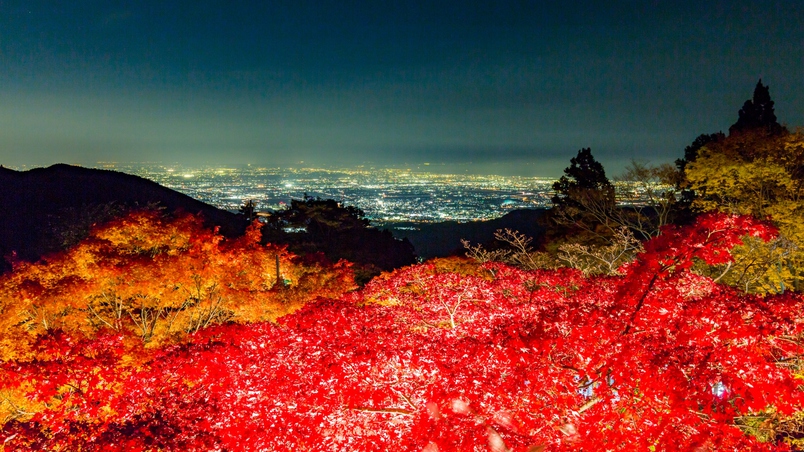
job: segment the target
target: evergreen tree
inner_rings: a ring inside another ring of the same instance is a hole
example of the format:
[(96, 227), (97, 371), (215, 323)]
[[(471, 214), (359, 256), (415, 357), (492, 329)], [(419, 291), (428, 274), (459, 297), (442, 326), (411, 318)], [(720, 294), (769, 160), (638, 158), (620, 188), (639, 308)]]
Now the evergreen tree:
[(553, 207), (547, 217), (547, 221), (557, 227), (548, 229), (545, 237), (549, 244), (547, 248), (559, 245), (569, 240), (589, 245), (608, 245), (619, 226), (614, 221), (614, 212), (617, 208), (614, 187), (606, 176), (603, 166), (595, 160), (589, 148), (578, 150), (578, 155), (570, 160), (571, 165), (564, 170), (565, 175), (552, 185), (556, 195), (552, 197)]
[(614, 203), (614, 187), (606, 176), (603, 166), (593, 156), (589, 147), (579, 150), (577, 156), (570, 160), (571, 165), (564, 170), (565, 175), (552, 185), (556, 193), (552, 200), (553, 204), (558, 207), (568, 206), (575, 207), (581, 207), (586, 199), (591, 198), (608, 203)]
[(716, 145), (724, 141), (727, 137), (721, 132), (711, 134), (701, 134), (688, 146), (684, 150), (684, 157), (675, 161), (678, 173), (677, 178), (676, 189), (679, 190), (679, 197), (678, 202), (675, 207), (676, 211), (674, 216), (676, 222), (684, 224), (690, 222), (695, 216), (690, 208), (696, 197), (695, 191), (689, 189), (686, 180), (685, 172), (688, 165), (696, 161), (700, 149), (709, 146)]
[(753, 98), (746, 101), (738, 114), (738, 121), (729, 128), (729, 135), (759, 129), (765, 129), (769, 134), (776, 135), (786, 130), (777, 121), (774, 111), (774, 103), (769, 94), (769, 87), (762, 84), (761, 78), (757, 84), (754, 91)]
[(388, 271), (414, 263), (416, 259), (414, 248), (407, 239), (401, 240), (395, 239), (388, 230), (381, 230), (372, 226), (361, 209), (351, 206), (344, 206), (335, 200), (306, 196), (301, 200), (292, 200), (291, 205), (272, 214), (263, 230), (263, 241), (267, 243), (287, 244), (290, 251), (301, 256), (314, 257), (320, 252), (334, 263), (343, 258), (353, 263), (356, 281), (362, 285), (382, 271)]

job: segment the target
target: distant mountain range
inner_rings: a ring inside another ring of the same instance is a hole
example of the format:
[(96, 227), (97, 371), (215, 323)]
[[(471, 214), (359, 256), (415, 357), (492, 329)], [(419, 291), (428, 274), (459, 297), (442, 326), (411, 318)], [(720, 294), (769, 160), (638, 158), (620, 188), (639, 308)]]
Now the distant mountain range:
[(45, 254), (60, 250), (71, 236), (69, 228), (88, 228), (92, 224), (81, 224), (132, 208), (158, 205), (168, 212), (183, 211), (194, 214), (201, 214), (209, 226), (219, 226), (222, 234), (232, 236), (242, 233), (246, 225), (243, 217), (214, 207), (141, 177), (113, 171), (85, 168), (63, 164), (57, 164), (46, 168), (38, 168), (22, 172), (0, 167), (0, 258), (14, 251), (20, 259), (35, 261)]

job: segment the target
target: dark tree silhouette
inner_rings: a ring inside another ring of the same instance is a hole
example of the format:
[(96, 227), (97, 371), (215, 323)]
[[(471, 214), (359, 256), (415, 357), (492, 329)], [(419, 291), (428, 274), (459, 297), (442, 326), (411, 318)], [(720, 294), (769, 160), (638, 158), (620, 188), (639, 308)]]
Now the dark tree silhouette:
[(245, 216), (247, 222), (253, 221), (256, 217), (256, 203), (252, 200), (247, 200), (239, 209), (241, 215)]
[(555, 245), (568, 241), (584, 243), (590, 245), (607, 245), (619, 226), (615, 220), (617, 207), (614, 187), (606, 176), (603, 166), (595, 160), (589, 148), (578, 150), (578, 155), (570, 160), (571, 165), (564, 170), (565, 175), (552, 185), (556, 195), (551, 199), (554, 205), (546, 219), (548, 223), (552, 223), (554, 227), (549, 228), (545, 236), (548, 246)]
[(590, 148), (584, 148), (578, 151), (578, 155), (570, 160), (571, 165), (564, 170), (565, 175), (552, 185), (556, 193), (552, 200), (553, 204), (558, 207), (566, 206), (577, 207), (582, 207), (585, 199), (591, 197), (600, 201), (614, 203), (614, 188), (607, 177), (603, 167), (593, 156)]
[(699, 150), (704, 147), (717, 144), (722, 142), (726, 139), (726, 135), (721, 132), (710, 134), (701, 134), (688, 146), (684, 150), (684, 157), (675, 161), (678, 172), (678, 181), (676, 188), (679, 192), (678, 202), (675, 207), (676, 211), (675, 218), (676, 223), (686, 224), (693, 220), (695, 216), (691, 209), (691, 205), (695, 199), (696, 195), (693, 191), (688, 189), (686, 182), (685, 172), (687, 165), (693, 162), (697, 159)]
[(757, 83), (754, 91), (753, 98), (746, 101), (738, 114), (738, 121), (729, 128), (729, 135), (759, 129), (764, 129), (770, 134), (778, 134), (786, 130), (777, 121), (774, 111), (774, 103), (771, 99), (768, 86), (762, 85), (761, 78)]
[(278, 244), (287, 244), (290, 251), (303, 256), (312, 257), (321, 252), (328, 259), (334, 262), (340, 259), (345, 259), (355, 264), (356, 282), (363, 284), (379, 273), (415, 263), (416, 257), (413, 247), (409, 241), (395, 239), (389, 231), (373, 228), (361, 209), (351, 206), (344, 206), (334, 200), (306, 196), (301, 200), (292, 200), (290, 206), (271, 215), (263, 230), (263, 241)]
[(677, 159), (675, 163), (679, 171), (683, 172), (687, 164), (688, 164), (696, 160), (698, 152), (703, 147), (713, 143), (717, 143), (722, 141), (727, 137), (721, 132), (710, 134), (701, 134), (688, 146), (684, 150), (684, 157), (681, 159)]
[(721, 153), (730, 148), (739, 155), (751, 159), (757, 148), (770, 136), (777, 136), (787, 133), (786, 129), (778, 123), (774, 110), (774, 103), (770, 95), (768, 86), (762, 84), (761, 78), (757, 83), (752, 98), (746, 101), (738, 113), (738, 121), (730, 127), (728, 137), (721, 132), (710, 134), (699, 135), (684, 151), (684, 157), (675, 161), (679, 174), (679, 181), (680, 197), (678, 205), (679, 211), (678, 219), (682, 223), (692, 219), (694, 215), (690, 208), (698, 194), (688, 188), (688, 183), (686, 174), (687, 166), (698, 159), (700, 150), (705, 147), (717, 153)]

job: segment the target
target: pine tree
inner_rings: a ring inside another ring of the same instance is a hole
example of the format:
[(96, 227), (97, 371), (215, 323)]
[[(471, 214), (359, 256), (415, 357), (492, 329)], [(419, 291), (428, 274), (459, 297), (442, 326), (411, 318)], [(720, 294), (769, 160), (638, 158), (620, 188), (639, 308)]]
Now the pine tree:
[(578, 155), (570, 160), (571, 165), (564, 170), (565, 175), (552, 185), (556, 193), (552, 200), (553, 204), (558, 207), (567, 206), (580, 207), (582, 200), (590, 197), (606, 202), (614, 203), (614, 187), (606, 176), (603, 166), (593, 156), (590, 148), (584, 148), (578, 151)]
[(738, 114), (738, 121), (729, 128), (729, 135), (759, 129), (765, 129), (769, 134), (776, 135), (786, 130), (777, 121), (774, 111), (774, 103), (769, 94), (769, 87), (762, 84), (761, 78), (757, 84), (754, 91), (753, 98), (746, 101)]

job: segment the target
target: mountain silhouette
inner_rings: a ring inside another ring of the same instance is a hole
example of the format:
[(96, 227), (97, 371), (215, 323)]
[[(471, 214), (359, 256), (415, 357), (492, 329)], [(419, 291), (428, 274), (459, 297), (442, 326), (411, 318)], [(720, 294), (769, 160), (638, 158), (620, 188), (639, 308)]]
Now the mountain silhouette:
[(431, 258), (465, 254), (466, 250), (461, 243), (462, 238), (473, 244), (493, 245), (495, 231), (506, 228), (520, 232), (538, 241), (545, 234), (545, 227), (541, 224), (547, 208), (514, 210), (499, 218), (491, 220), (468, 222), (463, 223), (454, 221), (450, 221), (438, 223), (397, 223), (384, 225), (398, 238), (406, 238), (411, 242), (420, 258), (426, 260)]
[[(236, 236), (244, 231), (246, 224), (244, 217), (217, 208), (138, 176), (108, 170), (92, 169), (63, 164), (57, 164), (49, 167), (20, 171), (0, 167), (0, 262), (4, 262), (2, 258), (14, 252), (19, 260), (35, 261), (49, 253), (57, 251), (79, 240), (82, 230), (86, 233), (94, 220), (108, 220), (113, 216), (134, 208), (154, 206), (161, 208), (168, 214), (180, 211), (201, 215), (207, 226), (218, 226), (223, 236)], [(0, 271), (9, 269), (6, 262)]]

